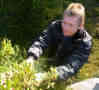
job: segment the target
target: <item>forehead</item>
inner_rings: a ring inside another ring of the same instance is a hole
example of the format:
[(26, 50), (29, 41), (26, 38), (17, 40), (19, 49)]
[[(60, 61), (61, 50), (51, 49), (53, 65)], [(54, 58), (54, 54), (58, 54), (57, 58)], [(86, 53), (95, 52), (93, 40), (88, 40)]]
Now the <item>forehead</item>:
[(76, 16), (69, 16), (65, 15), (63, 19), (65, 22), (71, 22), (78, 23), (78, 19), (80, 19)]

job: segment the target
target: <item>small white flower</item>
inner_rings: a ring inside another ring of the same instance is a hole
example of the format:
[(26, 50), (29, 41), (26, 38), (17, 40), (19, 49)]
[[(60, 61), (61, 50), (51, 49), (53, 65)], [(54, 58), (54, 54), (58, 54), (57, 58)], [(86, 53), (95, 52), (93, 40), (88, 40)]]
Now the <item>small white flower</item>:
[(46, 74), (44, 73), (36, 73), (35, 75), (36, 79), (35, 80), (39, 82), (41, 82), (44, 78)]

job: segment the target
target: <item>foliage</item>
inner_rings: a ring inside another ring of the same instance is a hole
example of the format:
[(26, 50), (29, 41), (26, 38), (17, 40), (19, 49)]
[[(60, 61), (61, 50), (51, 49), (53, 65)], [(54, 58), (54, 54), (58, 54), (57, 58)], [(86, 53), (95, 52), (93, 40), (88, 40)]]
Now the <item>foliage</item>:
[[(23, 58), (24, 58), (24, 55), (23, 57), (21, 53), (21, 57), (19, 54), (20, 54), (19, 52), (21, 51), (17, 51), (13, 45), (12, 47), (11, 41), (7, 39), (3, 39), (2, 44), (1, 42), (1, 47), (2, 47), (0, 51), (1, 52), (0, 61), (1, 59), (0, 64), (0, 89), (3, 90), (53, 90), (57, 89), (55, 90), (61, 90), (58, 88), (62, 88), (60, 89), (64, 90), (65, 87), (66, 89), (66, 83), (62, 84), (57, 84), (57, 82), (55, 82), (55, 81), (57, 77), (56, 69), (53, 67), (51, 67), (46, 73), (45, 71), (46, 75), (44, 78), (42, 82), (36, 81), (36, 79), (35, 74), (39, 72), (45, 73), (44, 72), (44, 68), (47, 66), (45, 65), (44, 64), (45, 61), (44, 60), (43, 62), (44, 58), (41, 58), (42, 63), (38, 62), (40, 61), (35, 62), (35, 64), (33, 67), (31, 64), (27, 64)], [(20, 57), (24, 60), (22, 62), (22, 59), (20, 63)], [(43, 66), (42, 69), (41, 68), (40, 70), (41, 66)], [(18, 55), (18, 57), (15, 56)]]
[[(0, 55), (0, 65), (8, 65), (6, 64), (16, 61), (13, 59), (18, 59), (20, 61), (25, 57), (26, 53), (25, 49), (19, 49), (19, 47), (20, 46), (16, 45), (13, 47), (11, 42), (12, 41), (5, 38), (1, 41)], [(24, 55), (22, 54), (24, 53)], [(5, 61), (6, 59), (6, 63)], [(21, 51), (22, 50), (24, 51)], [(22, 56), (23, 55), (23, 58)]]
[[(21, 51), (22, 49), (19, 47), (18, 46), (16, 50), (15, 48), (17, 47), (13, 46), (12, 47), (11, 41), (7, 39), (3, 39), (1, 45), (2, 48), (0, 50), (1, 53), (0, 54), (0, 87), (1, 90), (71, 90), (65, 87), (68, 87), (66, 86), (75, 82), (76, 82), (92, 77), (98, 77), (99, 75), (99, 70), (98, 72), (99, 64), (98, 59), (99, 59), (98, 55), (99, 51), (99, 40), (97, 39), (95, 39), (93, 40), (94, 46), (93, 46), (91, 54), (89, 58), (89, 62), (85, 65), (84, 66), (77, 75), (74, 76), (70, 79), (65, 82), (56, 82), (54, 81), (57, 76), (56, 72), (55, 67), (53, 67), (47, 68), (48, 66), (46, 63), (47, 59), (46, 61), (47, 58), (43, 57), (41, 57), (39, 61), (35, 62), (35, 64), (34, 66), (27, 64), (26, 63), (24, 58), (26, 57), (26, 53), (22, 54)], [(36, 81), (36, 79), (35, 74), (39, 72), (46, 73), (46, 75), (43, 80), (44, 81), (40, 82)], [(46, 71), (46, 67), (47, 69)]]

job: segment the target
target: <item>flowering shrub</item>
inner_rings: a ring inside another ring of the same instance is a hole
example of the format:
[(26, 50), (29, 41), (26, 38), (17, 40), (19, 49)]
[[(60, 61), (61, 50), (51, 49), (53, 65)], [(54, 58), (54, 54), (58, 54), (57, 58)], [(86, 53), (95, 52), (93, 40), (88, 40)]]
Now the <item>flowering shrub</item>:
[[(0, 68), (1, 66), (0, 71), (1, 71), (0, 74), (0, 90), (61, 90), (59, 89), (64, 90), (66, 89), (66, 84), (62, 84), (58, 82), (59, 83), (55, 82), (55, 81), (57, 77), (57, 75), (55, 67), (51, 67), (50, 69), (45, 72), (44, 69), (45, 68), (47, 67), (44, 62), (45, 61), (43, 60), (47, 58), (41, 58), (42, 59), (41, 62), (37, 61), (37, 63), (36, 61), (33, 67), (31, 64), (27, 64), (24, 59), (24, 55), (21, 54), (21, 51), (18, 46), (12, 46), (11, 41), (7, 39), (5, 39), (1, 42), (0, 57)], [(35, 75), (40, 72), (43, 73), (45, 73), (45, 75), (41, 81), (39, 80), (37, 80)], [(21, 59), (20, 58), (22, 59), (21, 62), (20, 64), (19, 62), (20, 60), (17, 59)]]

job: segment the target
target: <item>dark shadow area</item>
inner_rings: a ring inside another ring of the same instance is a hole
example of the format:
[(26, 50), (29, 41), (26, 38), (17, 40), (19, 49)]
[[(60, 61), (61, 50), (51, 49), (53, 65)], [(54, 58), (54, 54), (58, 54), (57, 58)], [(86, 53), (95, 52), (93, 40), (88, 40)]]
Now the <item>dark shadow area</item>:
[(10, 0), (3, 0), (3, 1), (1, 0), (0, 3), (0, 40), (2, 40), (2, 38), (6, 38), (10, 40), (11, 40), (13, 45), (18, 44), (19, 46), (27, 48), (28, 46), (28, 42), (31, 41), (32, 41), (34, 34), (34, 32), (36, 33), (35, 31), (33, 32), (32, 28), (33, 29), (32, 15), (33, 17), (32, 13), (33, 15), (32, 10), (32, 0), (27, 1), (19, 0), (21, 1), (14, 0), (16, 1)]
[[(31, 45), (34, 38), (39, 35), (39, 33), (49, 24), (47, 23), (53, 20), (53, 19), (60, 18), (61, 14), (62, 16), (63, 11), (67, 6), (69, 3), (74, 2), (80, 2), (84, 4), (87, 9), (87, 16), (88, 18), (92, 18), (95, 17), (94, 19), (87, 19), (87, 23), (89, 23), (85, 26), (87, 26), (90, 33), (96, 34), (96, 31), (92, 24), (93, 21), (91, 20), (95, 20), (95, 19), (97, 15), (98, 18), (99, 14), (97, 8), (99, 8), (97, 3), (99, 2), (96, 0), (92, 1), (94, 0), (89, 1), (89, 0), (84, 1), (82, 0), (71, 0), (73, 1), (66, 0), (68, 1), (63, 0), (59, 0), (53, 1), (45, 0), (41, 2), (38, 0), (35, 3), (35, 0), (30, 0), (26, 1), (22, 0), (1, 0), (0, 3), (0, 38), (4, 38), (5, 37), (12, 41), (13, 44), (17, 44), (21, 46), (22, 47), (28, 48)], [(97, 36), (99, 35), (98, 32), (99, 30), (97, 30)], [(94, 28), (94, 33), (92, 28), (92, 27)], [(97, 24), (98, 26), (98, 21)], [(95, 11), (95, 15), (94, 13)]]

